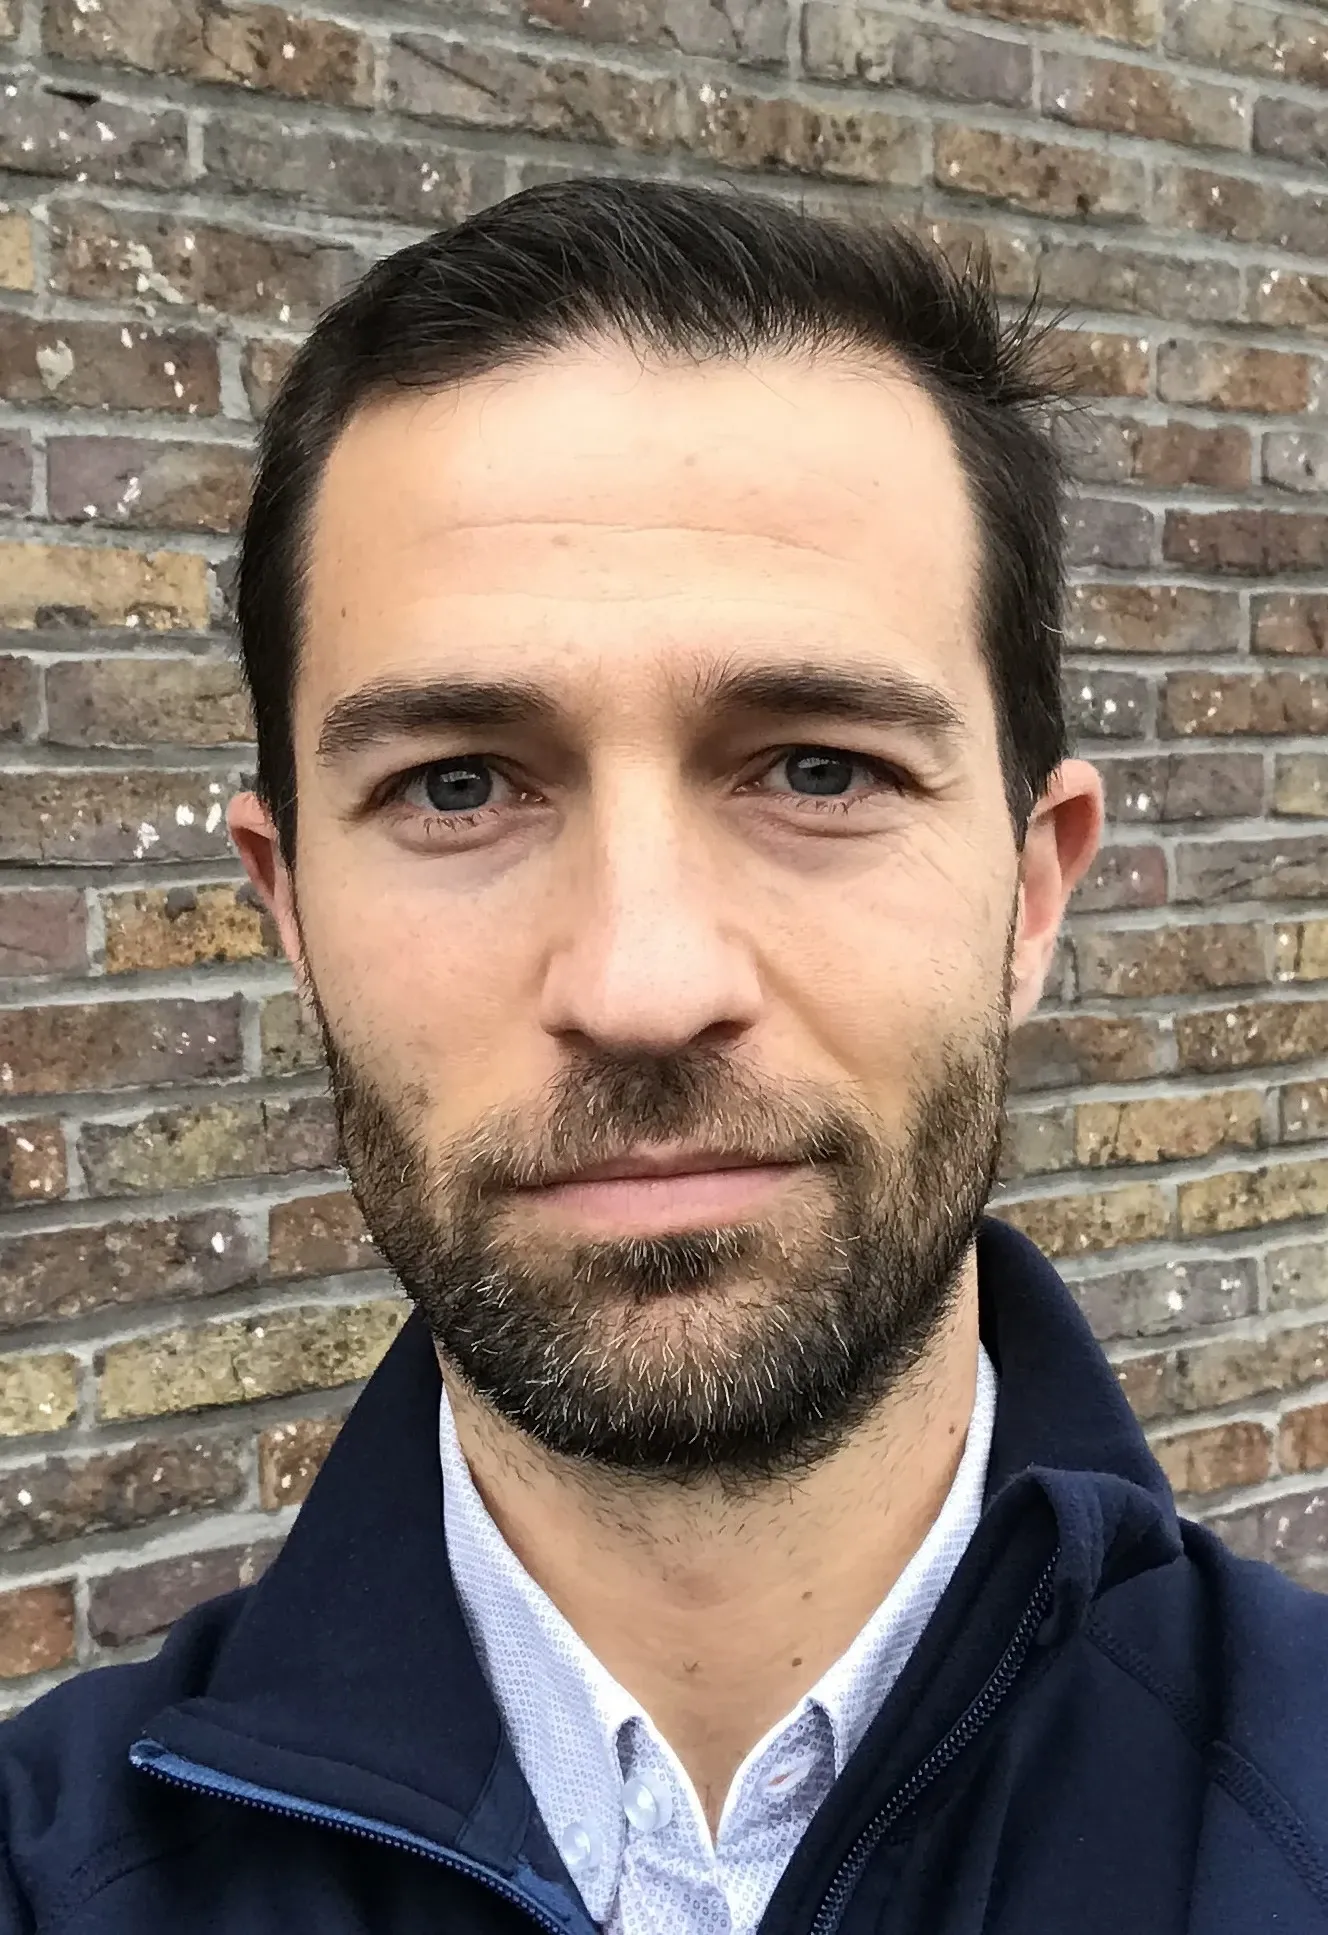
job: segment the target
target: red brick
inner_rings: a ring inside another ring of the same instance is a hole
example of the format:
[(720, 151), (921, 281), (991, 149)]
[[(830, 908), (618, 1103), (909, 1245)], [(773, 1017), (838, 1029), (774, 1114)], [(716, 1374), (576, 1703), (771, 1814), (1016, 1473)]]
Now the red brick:
[(1177, 672), (1169, 675), (1164, 686), (1163, 731), (1174, 735), (1248, 733), (1267, 735), (1320, 733), (1328, 729), (1328, 675), (1280, 669), (1255, 675)]
[(935, 136), (935, 180), (951, 193), (967, 194), (1064, 220), (1139, 221), (1147, 214), (1147, 184), (1143, 164), (1136, 159), (1105, 155), (1095, 150), (1067, 147), (1012, 134), (955, 125), (939, 126)]
[(258, 1268), (250, 1239), (231, 1210), (216, 1210), (178, 1218), (110, 1224), (0, 1237), (0, 1328), (69, 1319), (110, 1307), (147, 1305), (159, 1301), (216, 1294), (254, 1280)]
[(50, 1201), (64, 1197), (68, 1185), (67, 1162), (63, 1135), (59, 1123), (39, 1120), (14, 1122), (0, 1126), (0, 1206), (37, 1201)]
[(725, 167), (795, 173), (864, 183), (916, 186), (922, 178), (922, 150), (918, 123), (857, 102), (844, 106), (828, 101), (812, 106), (793, 100), (751, 94), (737, 88), (703, 82), (689, 88), (680, 106), (678, 137), (692, 153)]
[(1223, 1323), (1254, 1314), (1258, 1306), (1258, 1268), (1253, 1258), (1195, 1258), (1107, 1272), (1073, 1282), (1071, 1288), (1096, 1336), (1104, 1340), (1166, 1334), (1208, 1324)]
[(0, 1473), (0, 1551), (17, 1551), (131, 1528), (192, 1512), (242, 1503), (247, 1477), (241, 1439), (147, 1439), (129, 1447), (79, 1457), (53, 1457)]
[(129, 186), (181, 189), (189, 172), (184, 112), (158, 105), (146, 108), (102, 98), (75, 99), (35, 80), (16, 76), (6, 82), (4, 115), (0, 122), (0, 167), (14, 172)]
[(1251, 899), (1323, 898), (1328, 895), (1328, 836), (1286, 834), (1279, 838), (1218, 841), (1183, 841), (1177, 845), (1174, 858), (1175, 878), (1173, 898), (1179, 902), (1209, 902)]
[(1191, 926), (1172, 921), (1158, 928), (1092, 929), (1074, 934), (1073, 945), (1080, 992), (1090, 996), (1152, 997), (1220, 988), (1256, 985), (1269, 979), (1264, 935), (1255, 924), (1244, 922)]
[(23, 656), (0, 654), (0, 742), (32, 739), (37, 731), (40, 715), (41, 676), (36, 662)]
[(74, 1658), (74, 1604), (72, 1581), (23, 1587), (0, 1595), (0, 1677), (11, 1679), (62, 1666)]
[[(64, 294), (99, 303), (132, 302), (154, 313), (159, 305), (184, 305), (288, 323), (309, 321), (343, 290), (358, 266), (352, 249), (321, 238), (233, 229), (161, 215), (67, 203), (54, 206), (51, 217), (52, 287)], [(118, 326), (96, 325), (117, 339)]]
[(1316, 494), (1328, 489), (1328, 437), (1321, 433), (1301, 431), (1280, 431), (1267, 434), (1262, 441), (1262, 474), (1265, 481), (1276, 487), (1301, 494)]
[(1110, 245), (1116, 238), (1104, 232), (1090, 242), (1050, 241), (1043, 248), (1038, 265), (1041, 291), (1048, 304), (1071, 304), (1077, 309), (1145, 315), (1191, 323), (1240, 321), (1244, 314), (1243, 276), (1236, 265), (1209, 259), (1185, 258), (1170, 250), (1162, 256)]
[(48, 674), (48, 737), (53, 743), (70, 746), (144, 746), (158, 744), (213, 746), (245, 743), (252, 734), (239, 666), (231, 659), (126, 656), (113, 658), (76, 660), (52, 666)]
[(1163, 555), (1169, 562), (1198, 570), (1241, 575), (1275, 577), (1285, 572), (1312, 571), (1328, 567), (1328, 516), (1274, 511), (1252, 507), (1222, 511), (1168, 510), (1163, 529)]
[(237, 529), (247, 500), (251, 465), (250, 454), (244, 447), (219, 443), (185, 443), (119, 438), (51, 438), (47, 451), (49, 511), (52, 518), (79, 521), (90, 519), (132, 527), (227, 532)]
[(1073, 394), (1098, 397), (1144, 397), (1149, 391), (1149, 357), (1147, 339), (1086, 329), (1059, 328), (1047, 333), (1041, 352), (1049, 366), (1060, 378), (1065, 389)]
[(502, 167), (498, 157), (477, 156), (431, 141), (398, 142), (381, 133), (367, 138), (330, 129), (298, 128), (253, 120), (220, 119), (209, 124), (204, 137), (205, 181), (228, 192), (254, 193), (289, 201), (293, 205), (347, 215), (366, 214), (434, 228), (458, 222), (503, 195)]
[[(1202, 169), (1180, 169), (1159, 179), (1154, 209), (1161, 226), (1246, 244), (1262, 244), (1312, 255), (1328, 254), (1328, 197), (1318, 193), (1294, 191), (1277, 182), (1230, 176)], [(1262, 313), (1254, 319), (1278, 326), (1271, 314)], [(1290, 291), (1279, 297), (1274, 284), (1274, 299), (1290, 301)], [(1290, 314), (1282, 316), (1283, 323), (1291, 322)]]
[(1163, 1065), (1162, 1040), (1154, 1022), (1142, 1016), (1035, 1015), (1016, 1030), (1011, 1040), (1010, 1081), (1013, 1092), (1064, 1087), (1099, 1081), (1131, 1081), (1161, 1072)]
[(1322, 1489), (1296, 1494), (1283, 1494), (1267, 1502), (1212, 1516), (1211, 1527), (1240, 1556), (1273, 1563), (1294, 1581), (1316, 1590), (1324, 1590), (1328, 1569), (1325, 1565), (1325, 1526), (1328, 1522), (1328, 1493)]
[(989, 102), (1007, 106), (1028, 105), (1032, 96), (1032, 49), (1017, 42), (943, 26), (906, 21), (870, 7), (845, 6), (810, 0), (802, 15), (803, 65), (809, 75), (834, 81), (850, 81), (875, 87), (898, 87), (952, 101)]
[(1161, 848), (1152, 846), (1108, 846), (1101, 849), (1077, 887), (1072, 905), (1074, 911), (1081, 913), (1161, 906), (1167, 898), (1166, 858)]
[(1146, 424), (1115, 415), (1091, 417), (1084, 413), (1065, 417), (1060, 427), (1060, 447), (1073, 476), (1086, 483), (1134, 483), (1171, 490), (1192, 485), (1238, 492), (1249, 487), (1252, 473), (1252, 447), (1249, 432), (1238, 427), (1211, 429), (1186, 423)]
[(1125, 653), (1175, 653), (1230, 652), (1238, 647), (1242, 615), (1236, 594), (1187, 587), (1104, 584), (1076, 584), (1068, 592), (1066, 648), (1074, 652), (1100, 650)]
[(1152, 690), (1151, 682), (1144, 675), (1104, 670), (1095, 667), (1087, 670), (1075, 669), (1068, 672), (1064, 681), (1066, 710), (1075, 739), (1086, 737), (1112, 739), (1141, 737), (1148, 729)]
[(1048, 118), (1109, 133), (1208, 147), (1239, 149), (1246, 145), (1247, 123), (1239, 95), (1230, 88), (1186, 79), (1164, 68), (1148, 68), (1122, 62), (1086, 59), (1080, 55), (1047, 51), (1043, 56), (1042, 111)]
[(51, 321), (0, 311), (0, 396), (20, 405), (56, 404), (132, 411), (149, 410), (191, 415), (215, 413), (219, 406), (219, 382), (215, 346), (197, 332), (97, 322)]
[(1167, 40), (1168, 49), (1184, 59), (1234, 72), (1269, 76), (1310, 86), (1328, 86), (1328, 31), (1305, 13), (1273, 12), (1248, 0), (1191, 0), (1172, 14)]
[(312, 18), (272, 5), (231, 4), (229, 0), (100, 0), (95, 9), (79, 5), (78, 0), (47, 0), (43, 28), (46, 50), (69, 61), (109, 63), (155, 74), (176, 74), (189, 80), (270, 91), (289, 98), (363, 107), (372, 101), (373, 73), (372, 47), (366, 37), (337, 22)]
[(1252, 126), (1252, 147), (1254, 152), (1294, 164), (1322, 167), (1328, 158), (1328, 125), (1318, 104), (1266, 96), (1256, 100)]
[(1272, 1474), (1272, 1443), (1265, 1426), (1249, 1420), (1236, 1420), (1152, 1439), (1152, 1449), (1175, 1492), (1181, 1495), (1209, 1494), (1263, 1482)]
[(247, 343), (242, 356), (241, 375), (249, 406), (255, 417), (264, 416), (298, 346), (292, 342), (259, 339)]
[(1257, 655), (1328, 656), (1328, 595), (1306, 592), (1282, 592), (1257, 596), (1252, 601), (1252, 649)]
[(89, 1630), (95, 1642), (106, 1647), (121, 1646), (163, 1632), (197, 1604), (254, 1582), (277, 1555), (281, 1541), (267, 1541), (153, 1561), (91, 1581), (88, 1606)]
[(0, 1009), (0, 1099), (29, 1094), (53, 1094), (202, 1080), (241, 1072), (238, 996), (209, 1001), (173, 999)]
[(1118, 758), (1094, 757), (1103, 782), (1109, 822), (1114, 826), (1168, 823), (1209, 819), (1241, 819), (1259, 815), (1263, 809), (1265, 778), (1262, 752), (1242, 753), (1188, 752)]
[(260, 1435), (258, 1447), (259, 1490), (260, 1502), (264, 1510), (273, 1511), (300, 1504), (306, 1497), (341, 1427), (342, 1416), (301, 1419), (267, 1429)]
[(0, 894), (0, 978), (81, 970), (86, 966), (85, 917), (82, 895), (75, 889), (20, 889)]
[(230, 848), (224, 822), (223, 785), (198, 771), (60, 771), (0, 773), (0, 860), (95, 865), (127, 860), (152, 862), (229, 857)]
[(334, 1274), (377, 1266), (381, 1262), (350, 1192), (330, 1192), (272, 1205), (269, 1218), (269, 1267), (271, 1276), (279, 1278)]
[(1276, 1091), (1279, 1114), (1279, 1134), (1282, 1142), (1316, 1141), (1328, 1137), (1328, 1079), (1320, 1079), (1288, 1084)]
[(1239, 348), (1226, 344), (1182, 340), (1163, 343), (1158, 350), (1158, 393), (1165, 401), (1249, 412), (1294, 414), (1305, 410), (1309, 404), (1314, 363), (1308, 356), (1261, 348)]
[(1071, 500), (1066, 515), (1066, 542), (1068, 562), (1074, 567), (1092, 566), (1126, 570), (1147, 568), (1153, 561), (1157, 539), (1157, 515), (1149, 505), (1111, 499), (1096, 499), (1080, 494)]

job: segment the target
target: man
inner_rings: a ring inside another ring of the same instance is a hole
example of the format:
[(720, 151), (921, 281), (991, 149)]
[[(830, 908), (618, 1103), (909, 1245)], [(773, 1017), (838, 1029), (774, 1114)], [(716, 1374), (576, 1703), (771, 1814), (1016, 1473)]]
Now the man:
[(281, 1556), (261, 1583), (186, 1617), (157, 1659), (65, 1685), (4, 1729), (4, 1928), (54, 1935), (368, 1935), (693, 1932), (697, 1935), (973, 1935), (1319, 1929), (1328, 1924), (1328, 1759), (1317, 1714), (1328, 1656), (1324, 1605), (1177, 1520), (1165, 1484), (1065, 1289), (1028, 1243), (981, 1217), (995, 1171), (1008, 1033), (1037, 1003), (1068, 897), (1095, 851), (1103, 816), (1097, 775), (1066, 755), (1058, 678), (1059, 490), (1029, 329), (1002, 326), (990, 289), (893, 231), (868, 237), (693, 188), (585, 181), (531, 192), (386, 261), (317, 326), (271, 413), (243, 549), (238, 618), (259, 735), (258, 787), (232, 804), (231, 829), (323, 1029), (348, 1170), (371, 1230), (417, 1309), (346, 1426)]

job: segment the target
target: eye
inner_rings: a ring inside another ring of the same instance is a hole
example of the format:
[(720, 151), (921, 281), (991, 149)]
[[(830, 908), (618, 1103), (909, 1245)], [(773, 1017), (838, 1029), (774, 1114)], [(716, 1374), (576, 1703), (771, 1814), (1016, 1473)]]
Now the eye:
[(898, 791), (899, 781), (890, 768), (876, 760), (840, 749), (801, 745), (785, 751), (765, 775), (767, 791), (810, 798), (842, 799), (862, 792), (890, 788)]
[(409, 776), (399, 795), (407, 804), (441, 815), (466, 815), (505, 802), (516, 790), (484, 757), (467, 756), (431, 763)]

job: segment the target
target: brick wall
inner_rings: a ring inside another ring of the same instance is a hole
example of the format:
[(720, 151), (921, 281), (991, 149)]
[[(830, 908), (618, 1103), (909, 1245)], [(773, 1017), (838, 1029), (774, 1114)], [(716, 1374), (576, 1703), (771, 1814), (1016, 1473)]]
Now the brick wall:
[(0, 1015), (0, 1705), (17, 1703), (76, 1665), (136, 1651), (191, 1601), (252, 1575), (279, 1541), (352, 1393), (402, 1319), (343, 1193), (314, 1053), (267, 930), (228, 856), (221, 807), (247, 763), (245, 714), (220, 623), (226, 558), (243, 497), (252, 429), (301, 329), (374, 256), (527, 183), (587, 167), (739, 180), (832, 208), (893, 211), (958, 249), (985, 235), (1004, 291), (1074, 306), (1062, 343), (1090, 402), (1066, 434), (1075, 475), (1069, 693), (1080, 734), (1105, 771), (1114, 827), (1075, 913), (1046, 1010), (1018, 1038), (1005, 1211), (1064, 1263), (1179, 1488), (1235, 1542), (1314, 1578), (1328, 1551), (1328, 665), (1328, 13), (1221, 0), (958, 0), (861, 7), (810, 0), (328, 0), (328, 11), (193, 0), (0, 0)]

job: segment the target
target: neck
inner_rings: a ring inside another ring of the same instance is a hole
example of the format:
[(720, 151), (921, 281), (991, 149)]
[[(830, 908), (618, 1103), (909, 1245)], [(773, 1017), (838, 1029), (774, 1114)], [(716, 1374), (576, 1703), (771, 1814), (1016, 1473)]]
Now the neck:
[(954, 1480), (974, 1402), (978, 1344), (975, 1260), (971, 1254), (946, 1323), (917, 1369), (841, 1447), (811, 1470), (736, 1499), (715, 1488), (631, 1480), (553, 1455), (495, 1415), (444, 1365), (461, 1447), (486, 1507), (517, 1558), (608, 1671), (641, 1705), (674, 1749), (695, 1785), (713, 1831), (733, 1775), (752, 1745), (808, 1691), (848, 1646), (890, 1590), (930, 1529)]

